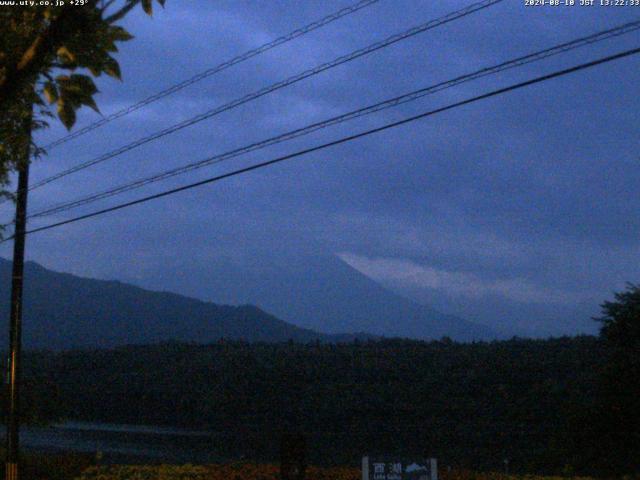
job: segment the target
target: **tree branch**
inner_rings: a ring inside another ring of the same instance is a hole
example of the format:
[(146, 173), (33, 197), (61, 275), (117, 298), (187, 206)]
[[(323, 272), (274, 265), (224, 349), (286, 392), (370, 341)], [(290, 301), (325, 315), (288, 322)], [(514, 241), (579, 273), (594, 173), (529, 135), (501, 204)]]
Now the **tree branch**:
[(138, 4), (140, 0), (128, 0), (127, 4), (119, 10), (108, 17), (105, 18), (105, 20), (109, 25), (123, 18)]
[(104, 14), (106, 11), (116, 0), (109, 0), (101, 6), (101, 12)]

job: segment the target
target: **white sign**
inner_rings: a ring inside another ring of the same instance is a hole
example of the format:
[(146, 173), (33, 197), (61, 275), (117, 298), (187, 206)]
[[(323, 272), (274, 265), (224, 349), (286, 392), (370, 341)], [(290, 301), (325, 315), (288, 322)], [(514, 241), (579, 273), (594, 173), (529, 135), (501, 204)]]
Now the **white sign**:
[(374, 457), (364, 456), (362, 460), (362, 480), (437, 480), (437, 462), (435, 458), (427, 459), (402, 459), (390, 457)]

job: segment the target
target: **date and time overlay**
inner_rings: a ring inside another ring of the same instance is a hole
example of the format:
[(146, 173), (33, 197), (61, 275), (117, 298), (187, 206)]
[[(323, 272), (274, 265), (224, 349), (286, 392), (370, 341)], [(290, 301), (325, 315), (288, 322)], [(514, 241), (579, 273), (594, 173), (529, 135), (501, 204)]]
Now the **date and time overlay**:
[(524, 7), (640, 7), (640, 0), (523, 0)]
[[(640, 0), (521, 0), (522, 4), (527, 8), (542, 7), (555, 7), (559, 8), (568, 7), (638, 7), (640, 12)], [(0, 7), (5, 6), (33, 7), (44, 6), (62, 7), (73, 6), (82, 6), (88, 4), (89, 0), (0, 0)]]

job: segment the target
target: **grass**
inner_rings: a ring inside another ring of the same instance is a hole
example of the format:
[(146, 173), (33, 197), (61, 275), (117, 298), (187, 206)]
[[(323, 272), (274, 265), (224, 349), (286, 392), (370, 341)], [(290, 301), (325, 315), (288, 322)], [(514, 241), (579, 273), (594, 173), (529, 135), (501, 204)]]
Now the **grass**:
[[(25, 454), (23, 458), (20, 480), (280, 480), (279, 469), (275, 464), (240, 463), (221, 465), (117, 465), (96, 466), (94, 456), (87, 454)], [(529, 475), (521, 476), (496, 473), (482, 473), (466, 470), (440, 471), (440, 480), (570, 480), (570, 477), (546, 477)], [(361, 480), (360, 468), (346, 467), (333, 467), (325, 468), (309, 466), (306, 473), (305, 480)], [(571, 480), (591, 480), (586, 478), (571, 477)], [(4, 469), (1, 470), (0, 479), (4, 479)]]

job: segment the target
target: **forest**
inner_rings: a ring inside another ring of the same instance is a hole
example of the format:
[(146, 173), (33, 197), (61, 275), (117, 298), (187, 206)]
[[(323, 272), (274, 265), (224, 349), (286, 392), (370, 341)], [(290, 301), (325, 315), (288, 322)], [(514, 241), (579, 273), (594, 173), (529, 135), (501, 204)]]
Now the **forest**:
[(26, 422), (43, 423), (68, 419), (98, 422), (179, 426), (216, 432), (219, 445), (229, 456), (271, 459), (276, 453), (277, 440), (282, 433), (305, 433), (311, 461), (318, 464), (355, 465), (363, 453), (430, 455), (440, 459), (441, 464), (488, 470), (502, 469), (506, 458), (513, 470), (531, 473), (594, 473), (593, 456), (600, 447), (592, 442), (586, 423), (594, 406), (603, 350), (601, 339), (585, 336), (542, 340), (513, 339), (508, 341), (457, 343), (446, 338), (430, 342), (391, 339), (337, 344), (319, 343), (248, 343), (223, 341), (206, 345), (176, 343), (130, 346), (107, 350), (39, 351), (26, 354), (24, 370), (23, 407)]

